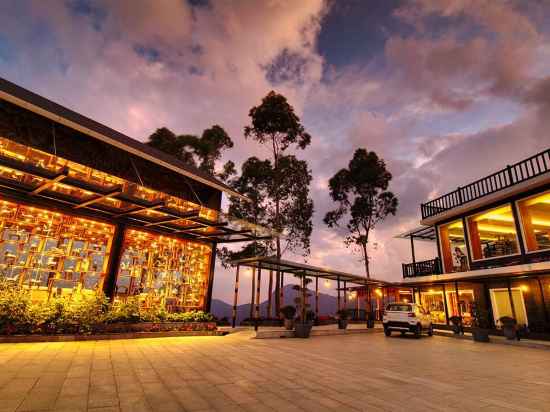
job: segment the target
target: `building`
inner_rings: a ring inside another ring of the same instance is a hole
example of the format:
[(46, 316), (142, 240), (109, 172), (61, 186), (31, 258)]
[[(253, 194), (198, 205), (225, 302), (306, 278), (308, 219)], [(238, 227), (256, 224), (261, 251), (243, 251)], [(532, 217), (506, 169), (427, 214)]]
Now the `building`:
[[(514, 317), (519, 324), (527, 327), (531, 334), (549, 337), (550, 331), (550, 153), (549, 149), (421, 205), (422, 226), (397, 236), (411, 240), (412, 262), (403, 264), (403, 280), (400, 286), (413, 288), (414, 299), (430, 311), (434, 324), (443, 328), (447, 327), (451, 316), (461, 316), (466, 326), (472, 325), (472, 308), (474, 303), (487, 312), (492, 328), (496, 331), (501, 327), (499, 319), (505, 316)], [(436, 242), (437, 256), (427, 261), (415, 260), (414, 245), (415, 239)]]
[(34, 302), (46, 301), (54, 296), (65, 296), (71, 300), (102, 291), (117, 302), (136, 296), (144, 306), (164, 306), (168, 311), (209, 310), (212, 291), (216, 245), (220, 243), (248, 241), (268, 238), (271, 234), (263, 228), (226, 216), (221, 210), (222, 193), (243, 197), (220, 181), (170, 156), (7, 81), (0, 78), (0, 280), (12, 286), (28, 289)]

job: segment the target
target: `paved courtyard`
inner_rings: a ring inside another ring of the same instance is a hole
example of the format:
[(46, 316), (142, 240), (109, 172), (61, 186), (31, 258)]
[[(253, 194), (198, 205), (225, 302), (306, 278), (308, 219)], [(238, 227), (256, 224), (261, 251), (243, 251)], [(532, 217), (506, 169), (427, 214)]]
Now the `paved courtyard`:
[(0, 411), (33, 411), (43, 410), (90, 411), (272, 411), (380, 410), (397, 411), (453, 410), (516, 411), (550, 410), (550, 351), (491, 344), (487, 345), (441, 337), (414, 339), (397, 337), (385, 338), (382, 333), (321, 337), (305, 340), (291, 339), (257, 340), (247, 331), (223, 337), (166, 338), (160, 339), (0, 345)]

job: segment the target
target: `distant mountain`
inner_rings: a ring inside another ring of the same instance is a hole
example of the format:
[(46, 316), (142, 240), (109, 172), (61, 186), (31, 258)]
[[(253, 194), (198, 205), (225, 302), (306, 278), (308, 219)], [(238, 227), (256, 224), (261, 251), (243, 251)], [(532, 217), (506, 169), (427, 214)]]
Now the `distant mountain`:
[[(319, 295), (319, 315), (334, 315), (337, 310), (337, 297), (321, 293)], [(220, 319), (224, 317), (231, 319), (232, 317), (232, 305), (221, 300), (213, 298), (211, 306), (211, 313)], [(294, 300), (298, 291), (293, 290), (291, 284), (284, 286), (284, 305), (294, 305)], [(250, 302), (239, 305), (237, 308), (237, 325), (241, 321), (249, 317), (250, 313)], [(267, 299), (260, 304), (260, 314), (263, 318), (266, 316), (268, 302), (267, 304)], [(311, 310), (315, 310), (315, 302), (314, 291), (311, 291), (313, 295), (309, 298), (309, 302), (311, 305)], [(275, 302), (275, 295), (273, 292), (272, 297), (272, 307), (274, 312)]]

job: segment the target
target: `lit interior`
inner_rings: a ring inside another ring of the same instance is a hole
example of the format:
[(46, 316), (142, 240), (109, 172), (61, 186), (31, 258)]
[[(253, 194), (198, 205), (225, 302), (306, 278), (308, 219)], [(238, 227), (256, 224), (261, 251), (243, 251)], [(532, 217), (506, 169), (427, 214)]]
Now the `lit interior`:
[(444, 267), (445, 273), (467, 271), (468, 269), (468, 263), (464, 228), (462, 220), (457, 220), (439, 227), (439, 233)]
[(545, 193), (519, 202), (519, 209), (523, 227), (526, 247), (528, 251), (533, 251), (550, 249), (550, 192)]
[(472, 255), (472, 259), (477, 260), (512, 255), (518, 253), (518, 244), (514, 219), (512, 209), (510, 205), (506, 205), (472, 216), (468, 218), (468, 226)]
[(136, 296), (143, 306), (150, 307), (164, 306), (170, 312), (202, 309), (208, 285), (209, 272), (210, 268), (211, 247), (206, 244), (157, 235), (133, 229), (126, 232), (116, 285), (116, 301), (123, 301)]
[(107, 269), (108, 258), (115, 226), (99, 222), (6, 201), (0, 201), (0, 276), (3, 281), (10, 283), (17, 287), (30, 290), (32, 302), (46, 301), (53, 296), (65, 296), (71, 299), (77, 299), (84, 294), (92, 294), (97, 290), (101, 290)]

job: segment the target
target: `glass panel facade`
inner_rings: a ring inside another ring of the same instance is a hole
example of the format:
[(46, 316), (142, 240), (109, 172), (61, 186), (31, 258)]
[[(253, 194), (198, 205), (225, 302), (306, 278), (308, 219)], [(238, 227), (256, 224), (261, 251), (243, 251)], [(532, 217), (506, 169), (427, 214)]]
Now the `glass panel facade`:
[(1, 201), (0, 206), (0, 277), (17, 287), (30, 289), (32, 301), (46, 301), (52, 296), (66, 296), (76, 299), (79, 295), (93, 293), (102, 288), (107, 269), (108, 260), (115, 227), (108, 224), (5, 201)]
[(462, 220), (457, 220), (447, 224), (439, 226), (439, 236), (441, 247), (441, 251), (444, 269), (445, 273), (468, 271), (468, 262), (465, 238), (465, 233)]
[(468, 228), (472, 259), (476, 260), (492, 258), (517, 254), (519, 250), (516, 230), (511, 205), (505, 205), (467, 218)]
[(459, 297), (457, 301), (457, 295), (453, 285), (448, 285), (446, 292), (446, 297), (449, 317), (456, 316), (462, 316), (463, 324), (466, 326), (471, 326), (472, 322), (472, 309), (474, 301), (474, 290), (467, 290), (459, 289), (458, 294)]
[(430, 289), (430, 290), (421, 292), (421, 300), (423, 308), (430, 313), (431, 318), (433, 323), (442, 324), (446, 324), (445, 311), (443, 297), (443, 292)]
[(521, 219), (526, 250), (530, 252), (550, 249), (550, 191), (518, 202), (519, 212)]
[[(515, 318), (517, 321), (518, 325), (527, 325), (528, 323), (527, 315), (522, 287), (511, 287), (510, 293), (507, 288), (496, 288), (490, 290), (491, 301), (493, 312), (494, 322), (497, 327), (501, 326), (500, 318), (505, 316)], [(511, 293), (512, 300), (509, 298)], [(512, 302), (513, 304), (513, 310), (512, 307)]]
[(123, 301), (130, 297), (138, 297), (142, 305), (147, 307), (164, 306), (169, 311), (185, 311), (203, 308), (208, 285), (210, 267), (211, 247), (205, 244), (162, 236), (142, 231), (130, 229), (125, 233), (125, 237), (116, 285), (116, 300)]

